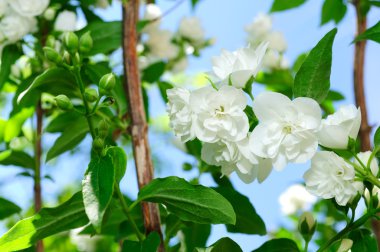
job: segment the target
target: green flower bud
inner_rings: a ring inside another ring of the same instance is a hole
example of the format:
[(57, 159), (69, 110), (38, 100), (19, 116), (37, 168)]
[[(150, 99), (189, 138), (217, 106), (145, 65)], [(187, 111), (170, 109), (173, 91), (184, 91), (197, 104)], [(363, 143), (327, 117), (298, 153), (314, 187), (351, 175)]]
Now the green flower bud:
[(100, 79), (99, 86), (99, 92), (102, 96), (103, 95), (110, 92), (114, 87), (116, 83), (116, 79), (114, 74), (112, 73), (110, 73), (105, 75)]
[(68, 51), (64, 51), (63, 55), (63, 59), (66, 64), (71, 65), (72, 61), (71, 62), (71, 57)]
[(93, 142), (92, 146), (95, 151), (99, 153), (103, 150), (104, 144), (104, 140), (100, 138), (95, 138)]
[(62, 61), (62, 57), (58, 54), (60, 53), (56, 52), (53, 48), (48, 47), (44, 47), (43, 49), (45, 56), (48, 60), (57, 64), (61, 63)]
[(67, 32), (64, 34), (63, 41), (65, 46), (69, 52), (73, 54), (73, 53), (77, 52), (79, 45), (79, 41), (78, 37), (75, 33), (71, 32)]
[(300, 217), (298, 224), (298, 229), (300, 233), (303, 237), (306, 242), (310, 241), (315, 231), (316, 227), (316, 222), (313, 216), (310, 212), (304, 212)]
[(77, 51), (72, 59), (73, 59), (73, 64), (75, 65), (79, 65), (81, 61), (81, 58), (78, 52)]
[(98, 129), (98, 133), (99, 137), (103, 139), (107, 137), (108, 133), (109, 126), (108, 124), (105, 120), (101, 120), (99, 123)]
[(90, 32), (86, 32), (85, 34), (81, 36), (79, 43), (79, 51), (83, 53), (89, 53), (93, 46), (93, 40), (90, 34)]
[(63, 110), (69, 110), (73, 109), (73, 105), (71, 101), (67, 96), (62, 94), (63, 95), (59, 95), (54, 98), (56, 103), (57, 107)]
[(98, 99), (98, 95), (97, 90), (96, 90), (92, 88), (87, 88), (89, 89), (86, 89), (84, 94), (85, 98), (88, 102), (94, 102)]
[(50, 35), (49, 35), (46, 40), (46, 46), (48, 47), (55, 48), (55, 46), (56, 40), (54, 36)]

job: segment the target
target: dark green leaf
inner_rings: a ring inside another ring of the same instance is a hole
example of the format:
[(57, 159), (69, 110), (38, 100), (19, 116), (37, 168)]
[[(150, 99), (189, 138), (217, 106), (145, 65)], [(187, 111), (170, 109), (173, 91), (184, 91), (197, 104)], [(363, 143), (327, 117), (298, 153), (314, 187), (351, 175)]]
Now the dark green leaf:
[(165, 71), (166, 63), (161, 61), (159, 62), (153, 63), (143, 70), (142, 75), (142, 80), (150, 83), (154, 83), (154, 82), (158, 81)]
[(241, 194), (232, 188), (226, 187), (219, 187), (214, 189), (229, 201), (233, 207), (236, 214), (236, 225), (226, 225), (228, 232), (237, 233), (253, 234), (266, 235), (266, 229), (265, 224), (261, 218), (256, 212), (254, 208), (247, 197)]
[(89, 129), (86, 121), (78, 120), (71, 124), (71, 127), (67, 128), (63, 131), (61, 135), (55, 142), (51, 149), (47, 152), (46, 162), (65, 152), (69, 150), (71, 150), (79, 144), (85, 137), (89, 131)]
[(303, 53), (299, 55), (293, 64), (292, 69), (295, 73), (298, 72), (303, 63), (307, 57), (308, 53)]
[(379, 146), (380, 144), (380, 127), (378, 127), (374, 135), (374, 144), (375, 146)]
[(82, 183), (83, 201), (85, 206), (85, 210), (88, 217), (97, 232), (101, 232), (101, 227), (104, 214), (112, 198), (114, 187), (115, 177), (115, 173), (113, 165), (111, 155), (106, 155), (103, 157), (92, 159), (90, 163), (84, 179), (83, 179)]
[(54, 208), (43, 208), (40, 212), (33, 216), (22, 220), (18, 222), (6, 233), (0, 238), (0, 251), (14, 251), (28, 248), (38, 241), (49, 236), (68, 230), (84, 226), (88, 223), (88, 219), (85, 213), (81, 193), (76, 193), (71, 199), (59, 206)]
[(330, 21), (334, 21), (336, 25), (337, 24), (343, 19), (345, 15), (347, 10), (347, 6), (343, 0), (325, 0), (324, 4), (323, 5), (322, 10), (321, 25), (328, 23)]
[(113, 168), (114, 166), (115, 177), (115, 181), (119, 184), (121, 180), (124, 176), (126, 171), (127, 165), (127, 157), (124, 150), (122, 148), (115, 146), (113, 146), (108, 148), (106, 153), (112, 158)]
[(189, 141), (185, 143), (187, 149), (190, 154), (200, 159), (201, 157), (201, 152), (202, 144), (198, 139), (194, 139), (194, 140)]
[(332, 60), (332, 48), (335, 36), (337, 32), (336, 27), (334, 29), (327, 33), (310, 52), (295, 77), (293, 91), (294, 97), (308, 97), (312, 98), (320, 103), (325, 99), (329, 91), (330, 85), (330, 79)]
[(149, 20), (139, 20), (136, 25), (136, 28), (138, 33), (142, 32), (145, 27), (153, 21)]
[(162, 97), (166, 104), (168, 101), (167, 93), (166, 93), (168, 89), (170, 89), (174, 87), (171, 83), (164, 81), (159, 81), (158, 84), (159, 89)]
[(197, 247), (202, 247), (206, 246), (206, 243), (211, 233), (211, 225), (209, 224), (204, 224), (190, 223), (187, 227), (182, 229), (183, 234), (186, 247), (186, 251), (192, 251)]
[(307, 1), (305, 0), (274, 0), (274, 1), (271, 8), (270, 12), (275, 12), (282, 11), (290, 9), (295, 8), (305, 3)]
[(363, 33), (357, 36), (354, 42), (356, 42), (364, 40), (370, 40), (374, 41), (378, 43), (380, 43), (380, 21), (373, 26), (369, 28)]
[(345, 99), (345, 97), (340, 93), (336, 91), (332, 90), (330, 90), (326, 98), (326, 100), (336, 101), (340, 101)]
[(230, 203), (222, 196), (213, 190), (209, 188), (199, 185), (193, 185), (183, 179), (176, 177), (169, 177), (156, 179), (141, 189), (138, 195), (138, 201), (145, 201), (159, 203), (163, 204), (167, 207), (168, 211), (176, 215), (182, 220), (191, 222), (209, 224), (207, 223), (219, 224), (217, 223), (235, 224), (236, 220), (236, 216)]
[[(198, 248), (194, 249), (194, 252), (242, 252), (242, 250), (238, 244), (231, 239), (227, 237), (225, 237), (220, 239), (209, 247), (207, 248)], [(266, 251), (269, 252), (270, 250)]]
[(0, 164), (3, 165), (12, 165), (21, 167), (26, 168), (34, 169), (35, 165), (35, 161), (30, 155), (26, 153), (21, 151), (11, 150), (6, 150), (2, 152), (0, 152)]
[(199, 3), (201, 0), (191, 0), (191, 5), (194, 10), (195, 8)]
[(353, 245), (351, 249), (352, 252), (369, 252), (378, 251), (377, 242), (371, 231), (367, 229), (361, 229), (353, 231), (349, 234), (349, 238), (353, 241)]
[(374, 1), (369, 1), (369, 4), (373, 6), (380, 7), (380, 1), (376, 0), (372, 0)]
[(145, 240), (141, 242), (126, 240), (123, 244), (122, 252), (156, 252), (158, 247), (160, 244), (160, 237), (157, 232), (153, 232), (149, 234), (149, 235)]
[(3, 198), (0, 197), (0, 220), (2, 220), (14, 214), (19, 213), (22, 209), (18, 206), (12, 202)]
[(8, 45), (3, 48), (1, 57), (0, 78), (0, 92), (8, 79), (11, 71), (11, 67), (21, 55), (20, 51), (16, 45)]
[(273, 239), (264, 243), (264, 244), (257, 249), (252, 251), (253, 252), (298, 252), (300, 251), (295, 242), (289, 239), (283, 238), (279, 238), (281, 239)]
[(78, 120), (82, 121), (83, 125), (87, 123), (86, 119), (79, 113), (78, 113), (70, 111), (69, 112), (65, 112), (60, 114), (51, 120), (49, 124), (47, 126), (44, 131), (46, 132), (53, 133), (63, 132), (65, 129), (73, 127), (70, 125), (74, 123)]

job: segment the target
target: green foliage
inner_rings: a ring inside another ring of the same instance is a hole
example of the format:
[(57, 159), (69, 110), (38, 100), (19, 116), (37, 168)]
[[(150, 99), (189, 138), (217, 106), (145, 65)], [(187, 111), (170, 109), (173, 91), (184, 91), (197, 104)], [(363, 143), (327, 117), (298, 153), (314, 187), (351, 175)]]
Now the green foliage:
[(22, 209), (18, 206), (12, 202), (6, 199), (0, 197), (0, 220), (2, 220), (14, 214), (21, 212)]
[(279, 238), (281, 239), (273, 239), (264, 243), (264, 244), (257, 249), (252, 251), (253, 252), (269, 252), (267, 251), (276, 252), (298, 252), (300, 251), (295, 242), (289, 239), (283, 238)]
[(211, 226), (212, 225), (208, 224), (189, 223), (188, 225), (187, 223), (187, 227), (183, 228), (182, 231), (185, 237), (184, 238), (186, 249), (186, 251), (192, 251), (197, 247), (202, 247), (206, 246), (206, 243), (210, 235), (211, 231)]
[(171, 83), (164, 81), (160, 81), (157, 83), (160, 91), (160, 93), (165, 103), (169, 102), (168, 101), (167, 93), (166, 93), (168, 89), (170, 89), (174, 87)]
[(153, 232), (149, 234), (149, 235), (144, 241), (140, 242), (128, 240), (124, 241), (123, 245), (122, 252), (131, 252), (129, 251), (138, 252), (156, 252), (158, 247), (160, 243), (160, 237), (157, 232)]
[(215, 223), (235, 224), (236, 220), (236, 216), (230, 203), (222, 196), (210, 188), (199, 185), (193, 185), (183, 179), (171, 176), (171, 177), (155, 179), (146, 186), (141, 189), (138, 195), (138, 201), (145, 201), (159, 203), (163, 204), (167, 207), (168, 211), (176, 215), (183, 220), (198, 223)]
[(356, 42), (364, 40), (370, 40), (374, 41), (378, 43), (380, 43), (380, 21), (373, 26), (369, 28), (363, 33), (358, 35), (354, 41), (355, 42)]
[(88, 219), (85, 213), (81, 193), (76, 193), (71, 199), (59, 206), (54, 208), (43, 208), (40, 212), (33, 216), (22, 220), (18, 222), (6, 233), (0, 238), (0, 251), (14, 251), (28, 248), (38, 241), (44, 238), (58, 233), (64, 231), (84, 226), (88, 223)]
[(113, 168), (115, 173), (115, 181), (119, 184), (121, 180), (124, 176), (126, 171), (127, 165), (127, 157), (123, 149), (119, 147), (115, 146), (111, 146), (113, 147), (109, 147), (106, 151), (106, 155), (109, 155), (112, 159)]
[(343, 19), (347, 11), (347, 7), (344, 1), (342, 0), (325, 0), (325, 1), (323, 5), (322, 10), (321, 25), (328, 23), (330, 21), (334, 21), (336, 25), (337, 24)]
[(335, 36), (337, 32), (336, 28), (326, 34), (310, 52), (297, 73), (295, 77), (293, 91), (295, 97), (309, 97), (314, 99), (320, 103), (325, 99), (328, 94), (330, 86), (330, 79), (332, 60), (332, 47)]
[(13, 115), (6, 123), (4, 129), (3, 137), (5, 142), (10, 142), (13, 138), (17, 137), (21, 133), (22, 127), (26, 120), (32, 116), (34, 112), (34, 108), (25, 108), (18, 112), (19, 113)]
[(379, 146), (380, 144), (380, 127), (378, 127), (374, 135), (374, 144), (375, 146)]
[(242, 252), (242, 250), (238, 244), (231, 239), (227, 237), (225, 237), (220, 239), (209, 247), (207, 248), (198, 248), (194, 249), (194, 252)]
[(152, 64), (142, 71), (142, 80), (147, 82), (152, 83), (157, 82), (163, 74), (165, 70), (166, 64), (166, 63), (161, 61), (153, 64)]
[(306, 2), (306, 0), (290, 0), (292, 1), (286, 0), (274, 0), (270, 11), (273, 12), (283, 11), (286, 10), (298, 7)]
[(8, 79), (11, 71), (11, 67), (21, 55), (21, 53), (17, 45), (8, 45), (3, 48), (1, 57), (0, 78), (0, 92)]
[(12, 165), (35, 170), (34, 169), (35, 167), (35, 160), (28, 154), (22, 151), (10, 150), (6, 150), (2, 152), (0, 152), (0, 164), (3, 165)]
[(355, 230), (350, 233), (348, 238), (352, 240), (353, 241), (353, 245), (351, 249), (352, 252), (367, 252), (378, 251), (377, 244), (377, 242), (374, 236), (370, 230), (362, 228), (362, 229)]

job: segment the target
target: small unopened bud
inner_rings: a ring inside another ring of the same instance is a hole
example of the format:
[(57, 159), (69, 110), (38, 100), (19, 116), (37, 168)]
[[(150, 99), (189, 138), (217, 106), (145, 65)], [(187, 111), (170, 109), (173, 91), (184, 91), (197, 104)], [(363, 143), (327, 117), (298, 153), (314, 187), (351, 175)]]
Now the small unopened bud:
[(104, 145), (104, 140), (100, 138), (95, 138), (93, 142), (92, 146), (95, 151), (100, 153), (103, 149)]
[(67, 96), (62, 94), (55, 97), (55, 100), (57, 107), (63, 110), (69, 110), (73, 109), (73, 105), (71, 101)]
[(112, 73), (110, 73), (105, 75), (100, 79), (99, 86), (99, 91), (101, 95), (107, 94), (108, 93), (115, 87), (116, 81), (115, 75)]
[[(368, 189), (366, 188), (364, 192), (365, 204), (366, 202), (367, 207), (379, 208), (380, 207), (380, 203), (379, 199), (380, 195), (380, 190), (377, 186), (373, 186), (372, 193), (372, 198), (371, 196)], [(369, 206), (369, 205), (371, 202), (372, 206)]]
[(49, 21), (53, 20), (56, 14), (56, 10), (54, 8), (50, 7), (51, 8), (47, 8), (44, 12), (43, 15), (45, 19)]
[(94, 102), (98, 99), (98, 95), (97, 90), (96, 90), (92, 88), (88, 88), (87, 90), (86, 88), (84, 95), (85, 95), (85, 99), (89, 102)]
[(66, 32), (64, 35), (63, 39), (64, 45), (71, 54), (77, 52), (79, 45), (79, 41), (78, 37), (75, 33), (71, 32)]
[(78, 52), (77, 51), (74, 55), (73, 59), (72, 57), (73, 61), (74, 66), (75, 65), (79, 65), (81, 61), (81, 58)]
[(86, 32), (85, 34), (81, 36), (79, 43), (79, 51), (83, 53), (89, 53), (93, 46), (93, 40), (90, 34), (90, 32)]
[(72, 61), (71, 62), (71, 57), (68, 51), (64, 51), (63, 55), (63, 59), (66, 64), (71, 65)]
[(353, 241), (350, 239), (342, 239), (341, 243), (337, 251), (338, 252), (348, 252), (351, 248), (353, 244)]
[(46, 40), (46, 46), (48, 47), (55, 48), (56, 40), (54, 36), (50, 35), (49, 35)]
[(53, 48), (48, 47), (44, 47), (43, 49), (45, 56), (48, 60), (57, 64), (61, 63), (62, 61), (62, 57), (58, 54), (60, 53), (56, 52)]
[(303, 237), (306, 242), (310, 241), (315, 231), (316, 227), (316, 222), (314, 218), (310, 212), (304, 212), (300, 217), (298, 224), (298, 229), (300, 233)]
[(99, 123), (98, 129), (98, 133), (99, 137), (103, 139), (107, 137), (108, 133), (109, 126), (108, 124), (105, 120), (101, 120)]

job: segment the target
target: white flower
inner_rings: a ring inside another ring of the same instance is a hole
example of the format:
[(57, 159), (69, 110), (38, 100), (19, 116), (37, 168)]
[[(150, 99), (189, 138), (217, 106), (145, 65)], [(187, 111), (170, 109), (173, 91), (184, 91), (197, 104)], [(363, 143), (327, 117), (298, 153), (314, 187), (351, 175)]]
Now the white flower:
[(160, 24), (160, 17), (162, 16), (162, 12), (160, 8), (155, 4), (147, 4), (145, 10), (143, 18), (144, 20), (155, 21), (148, 24), (144, 27), (143, 31), (148, 33), (158, 29), (158, 28)]
[(185, 71), (188, 66), (188, 59), (185, 57), (184, 57), (179, 60), (180, 61), (175, 62), (175, 63), (172, 70), (173, 73), (179, 73)]
[(167, 109), (170, 119), (170, 125), (173, 130), (177, 136), (181, 138), (181, 141), (185, 142), (191, 140), (195, 138), (195, 134), (193, 128), (193, 120), (194, 116), (189, 105), (190, 93), (187, 89), (181, 88), (175, 88), (167, 90), (168, 101)]
[(264, 68), (273, 69), (284, 69), (289, 68), (289, 63), (286, 58), (282, 55), (279, 55), (279, 53), (273, 50), (268, 50), (263, 59), (263, 66)]
[(50, 1), (48, 0), (10, 0), (9, 3), (13, 10), (19, 14), (20, 15), (26, 17), (34, 17), (42, 14), (44, 11), (48, 6)]
[(54, 25), (54, 29), (57, 31), (61, 31), (65, 32), (70, 31), (75, 31), (76, 29), (77, 20), (77, 16), (75, 12), (65, 10), (58, 14)]
[(252, 106), (255, 114), (259, 120), (259, 124), (253, 130), (250, 144), (254, 153), (260, 157), (273, 159), (274, 168), (280, 170), (284, 168), (288, 162), (301, 163), (305, 162), (311, 158), (316, 152), (318, 145), (316, 134), (321, 122), (321, 111), (317, 102), (310, 98), (302, 97), (297, 98), (292, 101), (287, 97), (279, 93), (271, 92), (263, 92), (256, 97)]
[(200, 42), (204, 40), (205, 32), (203, 28), (199, 19), (195, 17), (184, 17), (181, 21), (179, 26), (179, 30), (178, 31), (180, 35), (191, 40), (195, 42)]
[(2, 17), (6, 12), (7, 14), (8, 8), (8, 1), (6, 0), (0, 0), (0, 17)]
[(262, 43), (256, 49), (248, 47), (239, 49), (238, 51), (230, 52), (226, 50), (222, 50), (222, 55), (212, 58), (213, 69), (213, 73), (218, 81), (222, 81), (224, 84), (228, 84), (231, 79), (231, 81), (233, 86), (241, 88), (244, 87), (247, 82), (251, 77), (255, 77), (261, 66), (262, 60), (265, 54), (267, 47), (268, 43)]
[(270, 31), (272, 28), (272, 21), (271, 17), (265, 14), (261, 13), (253, 20), (253, 22), (245, 27), (245, 30), (248, 34), (249, 38), (248, 40), (255, 43), (263, 41), (266, 36)]
[(21, 39), (27, 34), (31, 32), (35, 32), (37, 27), (37, 20), (34, 18), (30, 18), (21, 16), (15, 13), (11, 13), (11, 14), (6, 16), (1, 20), (0, 25), (0, 33), (2, 33), (4, 37), (8, 42), (13, 43)]
[(283, 34), (284, 33), (278, 32), (273, 32), (269, 33), (265, 39), (265, 40), (269, 42), (268, 48), (279, 52), (283, 52), (286, 51), (287, 47), (287, 43)]
[(316, 198), (315, 196), (310, 194), (303, 185), (299, 184), (295, 184), (287, 188), (286, 191), (281, 194), (279, 198), (279, 202), (281, 207), (281, 210), (283, 214), (288, 215), (294, 214), (298, 211), (306, 211), (315, 201), (316, 203)]
[(317, 153), (316, 153), (311, 162), (311, 168), (305, 172), (304, 176), (307, 190), (315, 195), (326, 199), (335, 198), (337, 204), (344, 206), (355, 197), (358, 193), (362, 194), (364, 188), (363, 183), (359, 181), (355, 181), (355, 169), (342, 158), (333, 152), (322, 151)]
[(179, 51), (178, 47), (171, 42), (173, 36), (171, 32), (167, 30), (156, 30), (151, 32), (150, 31), (148, 39), (145, 44), (149, 47), (151, 55), (162, 59), (162, 58), (166, 58), (171, 59), (177, 57)]
[[(371, 160), (371, 164), (369, 164), (368, 164), (370, 156), (371, 156), (372, 152), (371, 151), (367, 151), (365, 152), (361, 152), (357, 154), (357, 157), (360, 159), (361, 163), (367, 167), (369, 165), (369, 167), (372, 173), (376, 178), (378, 173), (379, 172), (379, 168), (378, 163), (376, 157), (375, 157)], [(360, 166), (362, 166), (361, 165), (358, 160), (355, 159), (354, 162), (355, 163)]]
[(191, 93), (190, 100), (190, 105), (193, 112), (197, 115), (194, 126), (196, 137), (202, 141), (212, 143), (220, 140), (235, 141), (239, 141), (247, 137), (249, 127), (248, 118), (245, 113), (244, 110), (247, 104), (247, 98), (242, 90), (229, 86), (222, 86), (218, 91), (208, 86), (194, 91)]
[(221, 171), (223, 175), (230, 175), (234, 170), (241, 180), (246, 183), (251, 183), (257, 178), (260, 183), (264, 181), (270, 173), (272, 169), (271, 162), (270, 160), (263, 159), (256, 156), (252, 153), (249, 147), (249, 139), (248, 137), (238, 142), (220, 141), (213, 143), (204, 143), (202, 149), (202, 159), (207, 163), (211, 165), (221, 166)]
[(336, 149), (346, 149), (348, 144), (349, 137), (355, 139), (356, 139), (360, 127), (361, 121), (361, 113), (359, 108), (357, 108), (353, 105), (347, 105), (339, 108), (334, 114), (330, 115), (325, 119), (322, 122), (320, 130), (318, 134), (318, 139), (320, 144), (325, 147)]

